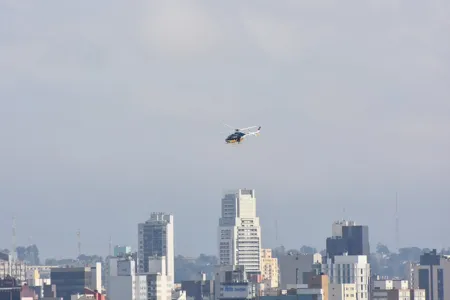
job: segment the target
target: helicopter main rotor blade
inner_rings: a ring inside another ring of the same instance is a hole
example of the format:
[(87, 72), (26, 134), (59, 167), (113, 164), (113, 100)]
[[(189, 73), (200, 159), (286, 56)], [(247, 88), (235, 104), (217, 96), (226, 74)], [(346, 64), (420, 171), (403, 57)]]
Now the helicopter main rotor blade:
[(260, 126), (252, 126), (250, 127), (239, 129), (239, 131), (244, 131), (249, 130), (253, 128), (257, 128)]

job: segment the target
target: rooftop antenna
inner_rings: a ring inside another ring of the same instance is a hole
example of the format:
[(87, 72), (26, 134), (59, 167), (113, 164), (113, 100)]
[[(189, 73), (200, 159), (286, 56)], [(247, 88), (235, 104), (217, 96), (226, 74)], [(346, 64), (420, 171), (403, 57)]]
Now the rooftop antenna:
[(109, 240), (109, 245), (108, 254), (111, 258), (112, 241), (112, 239), (110, 235)]
[(81, 255), (81, 238), (80, 229), (78, 229), (77, 234), (77, 241), (78, 253), (78, 257), (82, 256)]
[(396, 191), (395, 213), (395, 237), (396, 247), (397, 253), (399, 250), (399, 225), (398, 208), (398, 194)]
[(279, 221), (275, 220), (275, 233), (276, 243), (278, 247), (278, 222)]
[(17, 217), (13, 216), (12, 225), (12, 249), (11, 253), (13, 262), (17, 261), (16, 260), (16, 218)]

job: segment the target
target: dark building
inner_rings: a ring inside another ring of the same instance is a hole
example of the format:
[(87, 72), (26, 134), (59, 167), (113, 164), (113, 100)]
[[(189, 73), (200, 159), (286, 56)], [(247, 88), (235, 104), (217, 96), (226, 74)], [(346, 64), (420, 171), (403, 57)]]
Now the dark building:
[(437, 254), (436, 249), (433, 250), (420, 256), (420, 265), (417, 266), (418, 274), (418, 287), (425, 290), (425, 294), (426, 300), (450, 300), (450, 258), (448, 257)]
[(342, 229), (343, 235), (343, 239), (347, 241), (347, 247), (348, 255), (365, 255), (370, 256), (369, 235), (369, 231), (368, 226), (356, 225), (358, 226), (344, 226)]
[(7, 276), (3, 279), (0, 278), (0, 300), (20, 300), (22, 296), (30, 294), (30, 295), (35, 296), (35, 295), (26, 285), (22, 287), (16, 279), (10, 276)]
[(186, 291), (186, 296), (188, 297), (192, 297), (196, 300), (210, 299), (214, 299), (214, 281), (212, 280), (200, 280), (196, 281), (182, 281), (181, 284), (181, 289), (185, 291)]
[(47, 298), (56, 298), (56, 286), (53, 284), (50, 285), (44, 284), (43, 289), (43, 296)]
[(57, 297), (61, 297), (65, 300), (70, 300), (72, 294), (83, 294), (85, 290), (85, 287), (89, 287), (91, 283), (91, 269), (82, 267), (83, 268), (51, 268), (51, 283), (56, 286), (56, 291)]
[(16, 280), (16, 279), (10, 276), (7, 276), (3, 279), (0, 278), (0, 300), (20, 300), (21, 287), (20, 286)]
[[(348, 251), (348, 248), (347, 241), (341, 237), (330, 237), (326, 239), (326, 247), (327, 257), (331, 258), (334, 262), (334, 256), (343, 254), (344, 253)], [(326, 261), (323, 262), (326, 263)]]
[(21, 296), (21, 287), (0, 287), (0, 300), (20, 300)]
[(0, 260), (7, 261), (9, 261), (9, 255), (6, 253), (0, 252)]
[(362, 225), (348, 225), (350, 226), (342, 225), (342, 236), (336, 236), (327, 238), (326, 243), (327, 258), (330, 258), (333, 262), (335, 256), (343, 255), (345, 252), (349, 255), (370, 255), (369, 234), (368, 226)]

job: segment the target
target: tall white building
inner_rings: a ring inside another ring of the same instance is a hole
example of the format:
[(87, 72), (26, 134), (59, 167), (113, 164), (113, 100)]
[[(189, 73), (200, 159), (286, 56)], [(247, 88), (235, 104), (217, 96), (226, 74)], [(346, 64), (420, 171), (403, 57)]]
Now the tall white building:
[(104, 286), (105, 286), (106, 293), (109, 297), (110, 291), (110, 278), (113, 276), (118, 276), (118, 271), (117, 269), (118, 261), (123, 259), (119, 257), (113, 257), (109, 256), (106, 258), (105, 265), (105, 282)]
[(109, 278), (108, 277), (109, 286), (107, 292), (108, 299), (113, 300), (129, 299), (134, 300), (143, 300), (147, 298), (146, 295), (147, 290), (146, 281), (145, 277), (141, 278), (135, 274), (135, 261), (125, 258), (114, 258), (110, 260), (112, 265), (111, 270), (111, 274), (107, 274)]
[(108, 299), (113, 300), (123, 300), (127, 299), (134, 300), (171, 300), (171, 285), (166, 274), (166, 265), (165, 256), (160, 259), (151, 259), (151, 268), (150, 272), (143, 274), (135, 274), (135, 262), (129, 258), (120, 259), (117, 263), (117, 274), (109, 277), (110, 285), (110, 291), (108, 295)]
[(152, 213), (149, 220), (144, 223), (140, 223), (138, 226), (138, 269), (139, 273), (144, 273), (149, 272), (149, 258), (154, 257), (165, 257), (166, 268), (168, 277), (173, 287), (174, 277), (174, 238), (173, 215), (164, 213)]
[(219, 221), (218, 236), (218, 241), (219, 261), (220, 265), (236, 265), (245, 266), (246, 272), (260, 272), (261, 268), (261, 231), (259, 219), (256, 215), (256, 203), (255, 190), (240, 189), (235, 192), (225, 194), (222, 200), (222, 208), (221, 217)]
[(328, 259), (326, 264), (322, 264), (322, 272), (328, 275), (330, 284), (355, 284), (356, 286), (355, 296), (356, 300), (365, 300), (369, 299), (370, 268), (370, 264), (368, 263), (367, 256), (363, 255), (359, 255), (351, 256), (344, 255), (340, 256), (335, 256), (335, 260), (333, 264), (330, 258)]

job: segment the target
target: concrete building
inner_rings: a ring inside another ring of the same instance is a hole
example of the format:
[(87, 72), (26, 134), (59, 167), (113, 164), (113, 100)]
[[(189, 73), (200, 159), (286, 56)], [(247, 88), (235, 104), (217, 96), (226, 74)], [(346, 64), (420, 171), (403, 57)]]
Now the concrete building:
[(111, 267), (111, 269), (116, 269), (115, 274), (108, 276), (109, 287), (107, 292), (107, 296), (109, 300), (122, 300), (126, 299), (135, 300), (147, 300), (147, 280), (146, 276), (140, 276), (135, 273), (135, 261), (128, 258), (119, 258), (111, 260), (111, 264), (114, 260), (117, 266)]
[(383, 290), (379, 289), (375, 289), (372, 291), (372, 295), (371, 299), (374, 300), (425, 300), (425, 290), (403, 289), (391, 289)]
[(266, 288), (271, 288), (271, 289), (279, 287), (279, 275), (280, 277), (279, 270), (278, 259), (273, 257), (272, 256), (272, 249), (261, 249), (261, 272), (262, 278)]
[(371, 299), (378, 300), (425, 300), (425, 290), (415, 289), (410, 289), (408, 280), (400, 280), (378, 279), (373, 280), (372, 293)]
[(206, 280), (206, 274), (202, 272), (199, 276), (198, 280), (184, 281), (181, 282), (181, 290), (186, 291), (186, 296), (194, 300), (214, 300), (214, 280)]
[(332, 237), (326, 239), (326, 247), (327, 257), (333, 260), (335, 256), (346, 253), (349, 255), (363, 255), (370, 256), (369, 235), (369, 231), (368, 226), (357, 225), (354, 221), (343, 220), (334, 222), (332, 226)]
[(102, 281), (102, 263), (98, 262), (94, 264), (96, 265), (91, 266), (91, 281), (89, 285), (86, 288), (96, 291), (101, 293), (102, 291), (103, 286)]
[(238, 265), (246, 267), (247, 272), (256, 273), (261, 273), (261, 229), (259, 219), (256, 214), (256, 203), (255, 190), (240, 189), (235, 192), (226, 193), (222, 200), (222, 209), (218, 230), (218, 256), (220, 265)]
[(324, 300), (328, 300), (329, 298), (329, 279), (328, 275), (324, 274), (318, 274), (310, 273), (311, 275), (306, 278), (307, 283), (309, 289), (320, 289), (321, 291), (322, 299)]
[(256, 285), (248, 280), (249, 275), (246, 271), (245, 266), (238, 266), (234, 265), (228, 266), (221, 265), (216, 267), (214, 280), (215, 282), (215, 300), (226, 300), (230, 299), (239, 300), (252, 299), (256, 297)]
[(173, 291), (172, 290), (172, 294), (171, 299), (174, 300), (187, 300), (187, 295), (186, 291), (180, 290), (181, 289), (177, 289)]
[(97, 291), (94, 291), (86, 288), (83, 294), (79, 294), (73, 295), (71, 296), (71, 300), (106, 300), (106, 297)]
[(23, 261), (14, 260), (12, 256), (11, 255), (2, 253), (0, 257), (0, 277), (3, 278), (9, 275), (15, 278), (21, 282), (25, 282), (26, 280), (26, 265)]
[(117, 264), (119, 260), (123, 258), (108, 256), (105, 261), (105, 268), (104, 285), (106, 293), (108, 296), (110, 293), (110, 278), (113, 276), (118, 276)]
[(413, 288), (418, 286), (415, 281), (416, 281), (416, 279), (414, 275), (415, 270), (418, 264), (419, 263), (413, 262), (405, 262), (404, 265), (404, 274), (403, 278), (404, 278), (409, 281), (408, 282), (409, 287)]
[(356, 284), (356, 299), (361, 300), (365, 300), (369, 299), (370, 291), (370, 265), (368, 262), (367, 256), (363, 255), (353, 256), (343, 255), (334, 257), (334, 264), (331, 258), (327, 258), (327, 264), (322, 264), (322, 272), (328, 274), (331, 284), (345, 284), (349, 283)]
[(356, 284), (352, 283), (332, 283), (334, 284), (329, 284), (329, 300), (357, 300), (357, 297)]
[(136, 274), (135, 261), (130, 257), (121, 258), (117, 262), (117, 274), (109, 277), (109, 289), (108, 300), (123, 300), (127, 299), (136, 300), (172, 300), (172, 284), (167, 275), (166, 268), (166, 261), (164, 255), (163, 257), (151, 258), (149, 263), (150, 271), (142, 274)]
[(139, 245), (138, 252), (138, 272), (142, 274), (148, 272), (148, 267), (149, 258), (156, 256), (162, 257), (162, 256), (166, 257), (166, 268), (169, 279), (173, 287), (174, 279), (174, 220), (173, 215), (164, 213), (152, 213), (149, 220), (138, 225), (138, 241)]
[(114, 257), (122, 257), (127, 255), (131, 255), (131, 247), (129, 246), (124, 246), (116, 245), (114, 248)]
[(329, 284), (327, 275), (320, 274), (322, 275), (311, 275), (308, 279), (309, 284), (301, 284), (289, 286), (289, 289), (286, 291), (281, 291), (281, 295), (264, 296), (260, 297), (260, 300), (328, 300), (328, 290)]
[(390, 279), (384, 280), (379, 280), (379, 279), (373, 281), (373, 289), (382, 290), (400, 289), (404, 290), (405, 289), (409, 289), (409, 285), (408, 280), (388, 280)]
[(448, 256), (438, 255), (435, 249), (420, 256), (420, 264), (415, 267), (414, 278), (415, 276), (415, 288), (424, 289), (425, 291), (426, 300), (450, 300), (450, 259)]
[(307, 284), (306, 280), (304, 280), (303, 273), (311, 272), (315, 263), (322, 263), (322, 256), (319, 254), (296, 254), (288, 253), (287, 255), (283, 255), (278, 258), (280, 278), (279, 287), (286, 290), (288, 285), (301, 284)]
[(172, 300), (172, 290), (174, 286), (173, 277), (170, 277), (167, 272), (167, 262), (165, 256), (157, 256), (153, 257), (149, 257), (149, 272), (144, 274), (139, 274), (146, 277), (147, 286), (148, 290), (147, 289), (148, 300)]
[(71, 300), (71, 295), (83, 294), (86, 288), (93, 290), (101, 291), (102, 284), (101, 279), (101, 263), (96, 263), (95, 267), (83, 267), (51, 268), (51, 283), (55, 285), (57, 293), (57, 297), (61, 297), (65, 300)]

